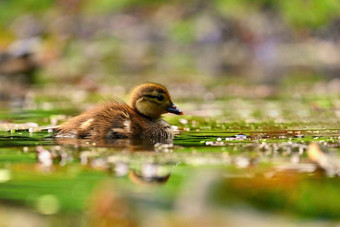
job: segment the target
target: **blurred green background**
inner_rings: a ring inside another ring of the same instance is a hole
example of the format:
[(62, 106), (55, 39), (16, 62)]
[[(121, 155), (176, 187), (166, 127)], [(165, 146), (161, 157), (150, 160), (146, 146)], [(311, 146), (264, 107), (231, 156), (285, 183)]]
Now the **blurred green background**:
[[(211, 84), (225, 82), (225, 77), (234, 82), (246, 81), (248, 83), (282, 84), (289, 78), (331, 79), (337, 77), (340, 71), (340, 55), (338, 51), (340, 35), (340, 2), (335, 0), (294, 0), (290, 1), (280, 0), (275, 1), (267, 0), (252, 1), (248, 0), (217, 0), (209, 1), (191, 0), (187, 1), (131, 0), (112, 1), (108, 0), (91, 1), (87, 0), (61, 0), (57, 1), (45, 0), (36, 1), (4, 0), (0, 2), (0, 74), (17, 74), (34, 70), (28, 81), (45, 85), (53, 83), (82, 86), (88, 89), (96, 89), (97, 84), (106, 83), (129, 86), (148, 80), (164, 83), (192, 83), (205, 86)], [(23, 65), (10, 65), (9, 59), (24, 56), (28, 62), (25, 70)]]

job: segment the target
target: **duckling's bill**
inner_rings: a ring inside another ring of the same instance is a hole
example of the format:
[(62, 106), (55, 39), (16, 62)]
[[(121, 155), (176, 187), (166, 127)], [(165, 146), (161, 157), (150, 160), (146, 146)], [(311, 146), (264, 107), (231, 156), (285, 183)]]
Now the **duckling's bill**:
[(168, 112), (171, 113), (178, 115), (183, 115), (183, 112), (177, 107), (173, 104), (168, 108)]

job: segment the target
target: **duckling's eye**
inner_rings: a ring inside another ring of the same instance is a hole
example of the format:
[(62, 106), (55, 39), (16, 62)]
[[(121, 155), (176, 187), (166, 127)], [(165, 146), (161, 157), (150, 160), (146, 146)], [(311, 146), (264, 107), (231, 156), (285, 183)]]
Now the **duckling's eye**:
[(164, 96), (162, 95), (158, 95), (157, 98), (158, 101), (163, 101), (164, 100)]

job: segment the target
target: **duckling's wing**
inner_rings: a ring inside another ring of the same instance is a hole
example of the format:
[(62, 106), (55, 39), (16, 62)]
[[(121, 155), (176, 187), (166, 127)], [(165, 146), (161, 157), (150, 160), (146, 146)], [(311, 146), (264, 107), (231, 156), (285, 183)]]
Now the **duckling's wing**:
[(126, 138), (130, 136), (131, 132), (130, 114), (132, 113), (132, 109), (126, 104), (120, 101), (111, 101), (111, 102), (99, 105), (89, 110), (78, 116), (71, 119), (65, 123), (57, 127), (57, 137), (67, 137), (90, 138)]
[(91, 137), (111, 138), (115, 139), (126, 138), (130, 136), (132, 132), (131, 131), (131, 120), (130, 116), (132, 112), (130, 107), (126, 104), (121, 102), (111, 102), (104, 105), (102, 109), (95, 114), (93, 118), (94, 122), (92, 125), (93, 129), (91, 135)]
[(55, 136), (58, 137), (84, 138), (84, 136), (85, 138), (87, 133), (83, 132), (81, 125), (85, 125), (91, 121), (92, 117), (89, 111), (87, 111), (82, 114), (72, 118), (60, 125), (55, 128), (55, 132), (56, 132)]

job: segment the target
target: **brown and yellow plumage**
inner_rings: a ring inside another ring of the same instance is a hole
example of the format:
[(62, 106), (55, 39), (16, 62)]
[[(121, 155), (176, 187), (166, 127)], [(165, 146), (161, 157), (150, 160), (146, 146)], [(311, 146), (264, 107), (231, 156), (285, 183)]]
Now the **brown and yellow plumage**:
[(161, 115), (168, 112), (180, 115), (182, 113), (173, 103), (169, 93), (165, 87), (161, 85), (153, 83), (145, 83), (135, 88), (132, 93), (131, 98), (131, 106), (119, 101), (112, 101), (95, 107), (69, 120), (63, 124), (57, 127), (57, 137), (91, 138), (91, 139), (102, 138), (110, 138), (114, 139), (125, 138), (146, 138), (154, 140), (170, 139), (173, 137), (170, 125), (166, 121), (161, 118)]

